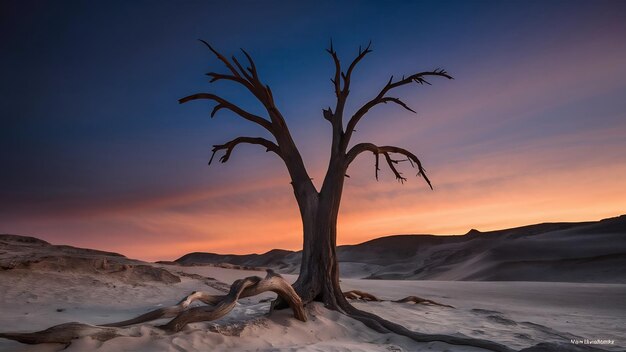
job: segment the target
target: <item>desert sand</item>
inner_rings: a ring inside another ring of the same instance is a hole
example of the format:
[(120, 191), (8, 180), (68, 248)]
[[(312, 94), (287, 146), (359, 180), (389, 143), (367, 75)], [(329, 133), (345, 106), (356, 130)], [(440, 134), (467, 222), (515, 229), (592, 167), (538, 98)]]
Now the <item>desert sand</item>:
[[(420, 332), (462, 335), (494, 341), (518, 350), (544, 343), (552, 343), (547, 351), (575, 351), (581, 345), (573, 345), (571, 340), (597, 339), (614, 340), (614, 345), (593, 346), (612, 351), (623, 350), (626, 345), (626, 284), (531, 282), (377, 280), (342, 278), (342, 288), (364, 290), (385, 299), (394, 299), (414, 295), (434, 300), (455, 308), (430, 305), (387, 302), (355, 302), (358, 308), (370, 311)], [(223, 268), (207, 265), (189, 266), (147, 263), (129, 259), (118, 254), (53, 245), (36, 239), (13, 236), (0, 236), (0, 331), (33, 331), (70, 321), (95, 324), (124, 320), (162, 306), (174, 304), (191, 291), (200, 290), (222, 294), (235, 279), (253, 275), (264, 276), (265, 272)], [(180, 333), (168, 334), (148, 324), (127, 328), (130, 337), (118, 337), (102, 343), (87, 337), (76, 340), (64, 351), (384, 351), (482, 351), (477, 348), (454, 346), (439, 342), (419, 343), (397, 335), (376, 333), (359, 322), (317, 304), (308, 305), (309, 322), (303, 323), (294, 319), (290, 310), (275, 311), (268, 315), (271, 293), (243, 299), (228, 316), (213, 322), (193, 323)], [(26, 345), (0, 338), (0, 351), (60, 351), (66, 347), (58, 344)], [(297, 276), (286, 274), (285, 279), (293, 281)]]

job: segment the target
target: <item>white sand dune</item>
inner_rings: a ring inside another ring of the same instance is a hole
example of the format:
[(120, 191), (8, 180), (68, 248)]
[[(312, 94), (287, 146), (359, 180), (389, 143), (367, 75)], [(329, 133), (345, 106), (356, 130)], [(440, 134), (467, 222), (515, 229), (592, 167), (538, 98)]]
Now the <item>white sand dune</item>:
[[(523, 282), (470, 282), (342, 279), (342, 288), (364, 290), (386, 299), (395, 299), (410, 295), (416, 295), (451, 305), (456, 308), (386, 302), (354, 303), (358, 308), (368, 310), (420, 332), (464, 335), (499, 342), (517, 350), (543, 343), (561, 344), (563, 351), (575, 351), (570, 339), (613, 339), (617, 345), (600, 347), (607, 350), (622, 350), (626, 344), (626, 284)], [(76, 249), (70, 255), (66, 247), (53, 247), (44, 243), (21, 242), (0, 236), (0, 258), (11, 258), (12, 266), (3, 265), (0, 275), (0, 331), (33, 331), (70, 321), (98, 324), (126, 319), (164, 305), (172, 305), (192, 290), (203, 290), (219, 294), (236, 279), (252, 275), (264, 276), (263, 272), (229, 269), (210, 266), (186, 266), (143, 263), (112, 254)], [(449, 345), (442, 343), (418, 343), (397, 335), (376, 333), (359, 322), (315, 304), (307, 306), (310, 319), (306, 324), (293, 319), (289, 310), (275, 312), (268, 316), (269, 302), (263, 300), (274, 295), (270, 293), (241, 300), (233, 312), (218, 321), (192, 324), (180, 333), (169, 335), (156, 328), (145, 325), (128, 328), (133, 337), (118, 337), (102, 343), (86, 338), (76, 340), (64, 351), (355, 351), (482, 351), (476, 348)], [(150, 275), (154, 280), (143, 280), (140, 276), (120, 275), (114, 269), (119, 261), (131, 273), (135, 266), (145, 265), (157, 272), (166, 271), (179, 280), (170, 280), (168, 275)], [(31, 346), (0, 339), (0, 351), (61, 351), (65, 346), (50, 344)], [(65, 267), (42, 265), (56, 256), (66, 257)], [(98, 264), (107, 257), (107, 267)], [(295, 280), (295, 275), (284, 275), (289, 280)], [(26, 264), (37, 258), (38, 265)], [(95, 261), (73, 259), (89, 257)]]
[[(522, 281), (626, 283), (626, 225), (626, 215), (594, 222), (568, 223), (546, 223), (496, 231), (484, 232), (473, 230), (461, 236), (403, 235), (383, 237), (360, 244), (337, 247), (342, 277), (347, 278), (488, 281)], [(221, 264), (226, 263), (248, 267), (270, 267), (282, 273), (298, 273), (300, 253), (281, 250), (274, 250), (260, 255), (223, 255), (208, 253), (191, 253), (180, 258), (176, 262), (186, 265), (197, 263)]]

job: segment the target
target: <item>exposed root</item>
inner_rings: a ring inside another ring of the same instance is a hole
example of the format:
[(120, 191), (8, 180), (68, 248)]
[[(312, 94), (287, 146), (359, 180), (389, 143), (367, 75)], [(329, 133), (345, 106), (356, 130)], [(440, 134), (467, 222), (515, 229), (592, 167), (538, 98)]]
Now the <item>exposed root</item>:
[[(53, 343), (70, 344), (73, 339), (89, 336), (100, 341), (104, 341), (121, 336), (129, 336), (129, 332), (121, 327), (166, 318), (174, 317), (170, 322), (160, 327), (170, 332), (180, 331), (189, 323), (215, 320), (229, 313), (235, 306), (238, 299), (257, 295), (264, 292), (271, 291), (277, 293), (282, 300), (287, 302), (294, 313), (294, 317), (302, 322), (307, 320), (302, 301), (295, 291), (282, 277), (271, 270), (267, 270), (267, 276), (263, 279), (253, 276), (238, 280), (233, 283), (228, 294), (224, 295), (211, 295), (205, 292), (194, 292), (187, 296), (174, 306), (158, 309), (128, 320), (97, 326), (73, 322), (57, 325), (45, 330), (29, 333), (0, 333), (0, 338), (5, 338), (28, 344)], [(200, 301), (210, 306), (189, 307), (193, 301)]]
[(201, 291), (195, 291), (180, 301), (180, 302), (173, 306), (157, 309), (134, 318), (118, 322), (104, 324), (101, 326), (110, 327), (121, 327), (152, 321), (159, 319), (176, 317), (180, 313), (188, 308), (190, 304), (197, 300), (209, 305), (214, 305), (221, 301), (226, 296), (222, 295), (218, 296), (209, 294)]
[(235, 281), (231, 287), (230, 292), (218, 303), (213, 307), (204, 306), (191, 308), (180, 313), (168, 323), (162, 326), (163, 329), (173, 332), (179, 331), (188, 324), (194, 322), (215, 320), (225, 315), (233, 309), (238, 299), (244, 297), (253, 296), (268, 291), (276, 292), (281, 298), (287, 302), (293, 311), (295, 318), (301, 321), (306, 321), (307, 319), (302, 302), (300, 298), (289, 284), (279, 275), (268, 269), (268, 274), (265, 279), (261, 279), (255, 276)]
[[(380, 299), (373, 295), (359, 290), (352, 290), (350, 291), (343, 292), (343, 296), (348, 299), (354, 300), (358, 300), (378, 302), (385, 301)], [(434, 305), (451, 308), (455, 308), (453, 306), (439, 303), (431, 300), (422, 298), (415, 296), (408, 296), (404, 298), (390, 302), (401, 303), (429, 304)]]
[(69, 345), (73, 339), (89, 336), (100, 341), (105, 341), (116, 337), (128, 335), (115, 328), (96, 326), (74, 322), (70, 322), (54, 326), (45, 330), (31, 333), (0, 333), (0, 338), (5, 338), (27, 344), (56, 343)]
[[(408, 337), (417, 342), (442, 342), (454, 345), (458, 345), (475, 347), (497, 352), (514, 352), (514, 350), (506, 346), (486, 340), (467, 337), (461, 337), (438, 334), (425, 334), (412, 331), (401, 325), (389, 321), (371, 313), (357, 309), (345, 300), (345, 294), (337, 298), (339, 305), (337, 308), (344, 312), (348, 316), (360, 321), (370, 328), (381, 333), (393, 333)], [(406, 300), (408, 302), (413, 301), (410, 296), (400, 301)], [(350, 295), (354, 294), (349, 291)]]
[[(496, 352), (514, 352), (514, 350), (498, 343), (485, 340), (472, 338), (438, 334), (425, 334), (409, 330), (403, 326), (382, 318), (375, 314), (360, 310), (351, 305), (346, 299), (357, 296), (364, 297), (375, 297), (356, 290), (346, 292), (341, 295), (337, 295), (336, 299), (338, 306), (334, 307), (330, 307), (341, 311), (348, 316), (361, 322), (371, 329), (384, 334), (388, 333), (392, 333), (405, 336), (417, 342), (433, 342), (437, 341), (455, 345), (476, 347)], [(410, 296), (394, 302), (403, 303), (403, 302), (426, 303), (441, 305), (439, 303), (413, 296)]]
[[(68, 345), (76, 338), (91, 337), (99, 341), (103, 341), (122, 336), (132, 336), (130, 330), (122, 327), (167, 318), (173, 318), (167, 323), (159, 327), (169, 332), (181, 331), (188, 323), (216, 320), (228, 314), (235, 306), (238, 299), (253, 296), (268, 291), (276, 292), (280, 301), (288, 303), (296, 319), (303, 321), (307, 320), (302, 301), (293, 288), (279, 275), (268, 269), (268, 275), (262, 279), (256, 276), (249, 277), (235, 281), (226, 295), (214, 295), (204, 292), (194, 292), (184, 298), (175, 305), (154, 310), (131, 319), (97, 326), (73, 322), (57, 325), (45, 330), (29, 333), (0, 333), (0, 337), (28, 344), (57, 343)], [(434, 334), (424, 334), (412, 331), (398, 324), (391, 322), (371, 313), (359, 310), (348, 303), (346, 299), (361, 299), (367, 301), (382, 301), (375, 296), (359, 290), (352, 290), (337, 296), (330, 308), (342, 311), (348, 316), (360, 321), (370, 328), (381, 333), (393, 333), (408, 337), (418, 342), (432, 342), (437, 341), (450, 344), (476, 347), (498, 352), (512, 352), (513, 350), (503, 345), (482, 339)], [(409, 296), (396, 302), (426, 303), (450, 307), (433, 301), (413, 296)], [(195, 301), (203, 302), (207, 306), (189, 307)]]

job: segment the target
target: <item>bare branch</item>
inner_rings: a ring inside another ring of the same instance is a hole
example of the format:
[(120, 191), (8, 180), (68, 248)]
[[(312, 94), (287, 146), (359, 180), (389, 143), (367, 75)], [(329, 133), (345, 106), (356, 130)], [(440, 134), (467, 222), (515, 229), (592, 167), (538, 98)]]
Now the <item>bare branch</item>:
[(248, 69), (248, 70), (252, 75), (255, 80), (259, 80), (258, 73), (255, 66), (254, 62), (249, 54), (242, 48), (241, 49), (242, 53), (243, 52), (247, 59), (250, 65), (250, 66)]
[(271, 123), (267, 120), (259, 116), (250, 113), (240, 108), (234, 104), (216, 95), (208, 93), (198, 93), (179, 99), (179, 103), (182, 104), (188, 102), (188, 101), (204, 99), (208, 100), (212, 100), (218, 103), (218, 104), (213, 110), (211, 114), (212, 118), (218, 110), (222, 108), (225, 108), (230, 110), (247, 120), (255, 123), (263, 127), (267, 130), (274, 134), (274, 132)]
[(341, 77), (341, 68), (340, 61), (338, 57), (336, 52), (333, 47), (332, 40), (331, 40), (329, 49), (325, 50), (332, 56), (335, 67), (335, 73), (334, 78), (330, 80), (333, 84), (335, 89), (335, 93), (338, 99), (341, 93), (341, 85), (340, 81)]
[[(203, 93), (196, 94), (180, 99), (180, 103), (197, 99), (210, 99), (218, 103), (212, 111), (212, 115), (224, 108), (229, 109), (246, 119), (262, 126), (272, 134), (276, 143), (272, 143), (272, 147), (267, 149), (277, 151), (285, 163), (295, 187), (300, 192), (312, 193), (316, 191), (303, 162), (299, 151), (294, 142), (284, 117), (276, 106), (272, 92), (269, 86), (261, 81), (252, 57), (243, 49), (241, 50), (249, 62), (249, 67), (244, 67), (234, 55), (231, 62), (206, 42), (202, 41), (226, 66), (231, 73), (225, 74), (211, 72), (207, 74), (213, 82), (220, 80), (229, 80), (240, 84), (246, 87), (264, 107), (268, 116), (264, 118), (250, 113), (227, 101), (213, 94)], [(219, 150), (225, 150), (230, 154), (228, 147)]]
[(414, 74), (394, 83), (390, 84), (388, 88), (383, 92), (385, 93), (391, 89), (414, 82), (420, 84), (426, 84), (430, 85), (430, 82), (426, 81), (424, 77), (429, 76), (434, 76), (443, 77), (449, 79), (453, 79), (453, 77), (448, 74), (445, 70), (438, 68), (432, 71), (427, 71)]
[[(361, 59), (366, 55), (371, 52), (371, 41), (364, 50), (359, 46), (359, 53), (349, 66), (347, 73), (342, 72), (340, 61), (336, 51), (335, 51), (331, 40), (329, 49), (326, 50), (331, 56), (335, 65), (335, 71), (334, 78), (331, 78), (337, 100), (334, 119), (329, 119), (326, 114), (326, 110), (324, 110), (324, 117), (331, 122), (336, 128), (336, 133), (343, 132), (343, 121), (342, 123), (343, 110), (346, 101), (349, 94), (350, 80), (353, 70)], [(343, 86), (342, 88), (341, 79), (343, 79)]]
[(212, 151), (212, 155), (209, 161), (209, 165), (210, 165), (216, 153), (221, 150), (225, 150), (224, 155), (220, 157), (219, 161), (223, 163), (228, 161), (233, 150), (237, 145), (244, 143), (261, 145), (265, 147), (267, 152), (271, 151), (277, 154), (282, 158), (279, 148), (276, 144), (266, 139), (258, 137), (238, 137), (224, 144), (220, 145), (214, 145)]
[[(375, 156), (375, 162), (376, 178), (378, 181), (379, 161), (379, 155), (382, 154), (384, 155), (388, 165), (394, 174), (397, 180), (402, 183), (407, 180), (398, 170), (395, 166), (400, 162), (408, 160), (412, 167), (418, 168), (417, 176), (422, 176), (432, 190), (433, 187), (426, 174), (426, 172), (422, 165), (421, 161), (412, 153), (405, 149), (393, 146), (377, 146), (371, 143), (359, 143), (350, 149), (346, 156), (348, 166), (359, 154), (368, 151), (372, 152)], [(402, 155), (408, 159), (398, 160), (391, 158), (390, 153)]]
[(232, 63), (204, 40), (199, 40), (203, 43), (216, 55), (219, 60), (223, 62), (232, 74), (223, 74), (212, 72), (206, 74), (212, 78), (211, 82), (222, 80), (228, 80), (239, 83), (247, 88), (264, 106), (270, 115), (270, 120), (277, 125), (285, 125), (283, 116), (277, 110), (275, 106), (273, 97), (269, 86), (260, 81), (256, 67), (250, 55), (245, 50), (241, 49), (249, 62), (250, 67), (244, 68), (235, 56), (231, 57)]
[(207, 73), (208, 76), (212, 77), (211, 82), (214, 82), (221, 79), (225, 79), (233, 81), (239, 83), (243, 85), (247, 88), (252, 91), (254, 88), (251, 83), (247, 79), (246, 72), (239, 67), (244, 73), (244, 77), (242, 77), (240, 72), (229, 62), (227, 58), (220, 53), (204, 40), (198, 39), (203, 43), (211, 50), (219, 60), (223, 62), (226, 67), (231, 71), (232, 75), (214, 73), (214, 72)]
[(349, 67), (345, 75), (343, 75), (344, 83), (344, 87), (343, 89), (345, 95), (349, 92), (350, 81), (352, 73), (357, 64), (369, 53), (373, 51), (370, 49), (371, 45), (371, 41), (370, 41), (365, 49), (366, 50), (361, 50), (361, 47), (359, 47), (359, 53), (349, 66)]
[(275, 105), (274, 100), (273, 94), (269, 85), (265, 85), (265, 92), (267, 96), (267, 102), (268, 102), (266, 106), (269, 111), (271, 112), (272, 109), (276, 109)]
[(198, 40), (200, 41), (206, 45), (216, 56), (219, 60), (223, 62), (228, 69), (237, 77), (240, 77), (240, 75), (237, 71), (230, 63), (226, 58), (205, 41), (201, 39)]
[(331, 108), (329, 106), (328, 109), (323, 109), (323, 117), (327, 120), (332, 122), (333, 114), (333, 112)]
[(253, 88), (250, 83), (243, 78), (241, 77), (213, 72), (209, 72), (205, 74), (210, 77), (211, 77), (210, 83), (217, 82), (215, 81), (222, 80), (227, 80), (235, 82), (240, 84), (244, 86), (249, 90), (253, 89)]
[(401, 106), (407, 110), (411, 112), (415, 113), (417, 112), (412, 109), (401, 100), (399, 98), (389, 97), (385, 97), (381, 99), (381, 103), (385, 103), (390, 102), (395, 103)]
[(403, 182), (407, 180), (406, 178), (402, 176), (401, 172), (399, 172), (395, 166), (399, 161), (391, 158), (388, 152), (383, 153), (388, 164), (388, 165), (394, 174), (396, 178), (400, 183), (405, 183)]
[(444, 69), (434, 69), (436, 70), (422, 72), (411, 75), (395, 82), (393, 80), (393, 75), (386, 85), (381, 90), (377, 96), (366, 103), (350, 118), (346, 128), (346, 134), (344, 140), (345, 146), (347, 146), (354, 131), (357, 124), (370, 109), (375, 106), (382, 103), (390, 102), (390, 101), (398, 104), (411, 111), (415, 112), (407, 106), (403, 102), (396, 98), (386, 97), (385, 95), (391, 90), (404, 85), (414, 82), (418, 84), (431, 84), (424, 78), (429, 76), (442, 77), (449, 79), (454, 79)]
[(251, 82), (254, 87), (256, 80), (248, 73), (246, 69), (245, 70), (234, 55), (231, 58), (241, 73), (247, 80), (247, 81)]
[(378, 175), (379, 170), (380, 172), (379, 161), (379, 153), (374, 153), (375, 155), (375, 177), (377, 181), (379, 180)]

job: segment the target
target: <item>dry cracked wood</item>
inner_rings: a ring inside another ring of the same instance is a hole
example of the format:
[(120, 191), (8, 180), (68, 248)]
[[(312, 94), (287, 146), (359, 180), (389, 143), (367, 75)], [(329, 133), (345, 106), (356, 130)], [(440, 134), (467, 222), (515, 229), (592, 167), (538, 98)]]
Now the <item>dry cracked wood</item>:
[[(257, 295), (264, 292), (271, 291), (277, 293), (279, 297), (288, 302), (294, 313), (294, 317), (302, 322), (307, 320), (302, 301), (292, 287), (282, 277), (271, 270), (267, 270), (267, 276), (262, 279), (257, 276), (253, 276), (238, 280), (233, 283), (228, 294), (224, 295), (212, 295), (205, 292), (194, 292), (187, 296), (174, 306), (158, 309), (128, 320), (96, 326), (74, 322), (57, 325), (45, 330), (29, 333), (0, 333), (0, 338), (5, 338), (28, 344), (53, 343), (70, 344), (73, 339), (89, 336), (102, 342), (120, 336), (130, 336), (130, 332), (122, 327), (155, 320), (174, 317), (171, 321), (160, 327), (169, 332), (176, 332), (182, 330), (188, 323), (216, 320), (228, 314), (235, 306), (238, 299)], [(199, 301), (209, 305), (189, 308), (193, 301)]]

